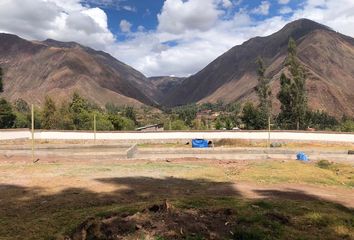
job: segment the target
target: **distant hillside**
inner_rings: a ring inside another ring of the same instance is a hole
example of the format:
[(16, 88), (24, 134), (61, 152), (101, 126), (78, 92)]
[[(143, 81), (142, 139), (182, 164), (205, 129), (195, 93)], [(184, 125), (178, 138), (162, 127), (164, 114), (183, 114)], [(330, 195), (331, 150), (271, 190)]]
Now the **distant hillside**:
[(121, 105), (125, 104), (136, 105), (146, 104), (152, 105), (157, 103), (152, 99), (156, 94), (154, 88), (145, 76), (131, 67), (117, 60), (110, 55), (106, 53), (82, 46), (74, 42), (66, 43), (53, 40), (47, 40), (42, 42), (36, 41), (28, 41), (20, 38), (14, 35), (6, 34), (0, 34), (0, 65), (3, 69), (4, 73), (4, 93), (0, 95), (12, 101), (18, 98), (22, 98), (31, 103), (41, 104), (47, 94), (52, 97), (57, 101), (67, 100), (76, 91), (90, 100), (102, 105), (109, 102)]
[(279, 88), (279, 76), (284, 69), (283, 65), (287, 52), (288, 39), (292, 37), (297, 41), (299, 58), (306, 69), (308, 78), (307, 85), (309, 100), (309, 106), (313, 109), (325, 110), (334, 115), (339, 117), (345, 114), (354, 116), (354, 39), (336, 32), (325, 26), (306, 19), (301, 19), (286, 25), (282, 30), (267, 37), (258, 37), (251, 39), (240, 46), (236, 46), (218, 58), (201, 71), (185, 80), (168, 96), (163, 99), (163, 104), (173, 106), (196, 102), (215, 102), (220, 99), (229, 102), (236, 100), (256, 100), (254, 88), (257, 83), (256, 66), (255, 61), (258, 56), (262, 57), (268, 67), (267, 75), (272, 79), (272, 86), (275, 106), (280, 106), (275, 96)]
[(149, 79), (151, 84), (154, 86), (155, 90), (155, 94), (154, 99), (158, 102), (162, 102), (165, 97), (170, 95), (185, 79), (185, 78), (174, 77), (164, 76), (161, 76), (157, 77), (150, 77)]

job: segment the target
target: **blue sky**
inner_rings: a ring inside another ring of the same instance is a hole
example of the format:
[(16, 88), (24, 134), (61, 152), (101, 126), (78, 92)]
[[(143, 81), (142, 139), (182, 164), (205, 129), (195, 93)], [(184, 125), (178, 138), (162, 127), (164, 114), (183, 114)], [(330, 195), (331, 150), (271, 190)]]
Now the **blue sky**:
[[(162, 10), (165, 0), (137, 0), (115, 1), (105, 1), (89, 0), (81, 2), (88, 5), (91, 7), (98, 7), (104, 10), (108, 17), (108, 25), (110, 30), (116, 35), (124, 39), (125, 33), (122, 33), (119, 24), (123, 20), (129, 21), (132, 24), (131, 31), (137, 31), (139, 26), (143, 26), (147, 30), (155, 30), (159, 24), (157, 16)], [(231, 16), (241, 9), (246, 9), (250, 10), (255, 9), (263, 2), (270, 2), (269, 14), (264, 15), (260, 14), (253, 14), (253, 18), (258, 21), (269, 18), (269, 17), (278, 15), (280, 10), (285, 8), (294, 9), (298, 9), (306, 1), (300, 0), (294, 0), (290, 1), (286, 4), (279, 3), (279, 0), (262, 1), (264, 0), (257, 0), (249, 1), (246, 0), (242, 1), (232, 1), (236, 3), (229, 11), (229, 17)], [(283, 16), (291, 16), (291, 13), (287, 13)]]
[(62, 41), (74, 41), (98, 50), (106, 51), (119, 60), (130, 65), (148, 76), (167, 75), (188, 76), (199, 71), (216, 58), (234, 46), (241, 44), (252, 37), (269, 35), (281, 29), (286, 24), (300, 18), (308, 18), (328, 26), (346, 35), (354, 37), (354, 0), (180, 0), (0, 0), (0, 32), (12, 33), (30, 40), (43, 40), (50, 38)]

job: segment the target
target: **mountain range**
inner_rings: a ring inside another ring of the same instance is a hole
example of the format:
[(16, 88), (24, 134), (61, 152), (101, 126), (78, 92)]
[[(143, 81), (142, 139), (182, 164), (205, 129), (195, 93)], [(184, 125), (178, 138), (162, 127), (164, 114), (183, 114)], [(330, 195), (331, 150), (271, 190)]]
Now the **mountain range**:
[(85, 97), (101, 105), (110, 102), (120, 105), (128, 104), (133, 105), (174, 106), (192, 103), (215, 102), (220, 100), (226, 102), (241, 101), (257, 101), (255, 90), (257, 83), (257, 72), (256, 58), (262, 57), (267, 67), (266, 75), (270, 80), (273, 96), (274, 110), (279, 109), (279, 103), (275, 97), (280, 88), (279, 80), (281, 73), (285, 71), (284, 62), (287, 55), (287, 47), (290, 36), (297, 42), (298, 57), (306, 72), (307, 78), (306, 87), (308, 94), (310, 108), (316, 110), (323, 110), (334, 116), (354, 115), (354, 39), (339, 33), (325, 26), (307, 19), (301, 19), (288, 24), (281, 30), (269, 36), (252, 38), (241, 45), (235, 46), (212, 62), (199, 72), (187, 78), (164, 77), (154, 77), (148, 78), (133, 68), (117, 60), (110, 55), (101, 51), (97, 51), (73, 42), (65, 43), (53, 40), (39, 41), (28, 41), (11, 34), (0, 34), (0, 64), (4, 73), (4, 91), (1, 95), (11, 101), (21, 98), (36, 104), (42, 103), (45, 96), (49, 95), (59, 101), (66, 100), (76, 91)]

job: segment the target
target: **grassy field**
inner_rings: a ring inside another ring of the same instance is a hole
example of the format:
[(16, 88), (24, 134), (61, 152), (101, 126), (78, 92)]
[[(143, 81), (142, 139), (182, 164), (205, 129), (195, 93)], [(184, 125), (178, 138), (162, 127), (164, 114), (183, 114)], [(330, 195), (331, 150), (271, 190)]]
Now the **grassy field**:
[[(158, 204), (167, 199), (178, 212), (197, 210), (215, 219), (219, 219), (219, 212), (227, 209), (232, 212), (230, 231), (217, 233), (220, 239), (354, 239), (354, 170), (352, 165), (339, 164), (326, 162), (304, 164), (294, 161), (229, 161), (186, 159), (180, 159), (157, 162), (145, 161), (81, 161), (73, 162), (67, 159), (42, 159), (36, 164), (27, 163), (24, 158), (0, 159), (0, 240), (27, 239), (64, 239), (63, 235), (69, 235), (83, 222), (90, 217), (103, 218), (119, 213), (135, 214), (154, 204)], [(141, 230), (135, 230), (123, 239), (170, 239), (164, 233), (154, 234), (141, 233)], [(208, 235), (199, 235), (191, 230), (186, 230), (173, 239), (213, 239)]]
[[(280, 141), (274, 141), (279, 144), (280, 144), (280, 148), (287, 149), (319, 150), (336, 151), (342, 150), (346, 151), (350, 150), (354, 150), (354, 144), (350, 143), (321, 142), (314, 142)], [(257, 141), (253, 140), (229, 139), (222, 139), (214, 142), (214, 147), (236, 147), (259, 148), (263, 148), (267, 147), (267, 141), (263, 141), (261, 140)], [(190, 148), (190, 145), (186, 145), (186, 142), (182, 142), (180, 143), (166, 143), (162, 144), (152, 143), (146, 143), (138, 144), (139, 148)]]

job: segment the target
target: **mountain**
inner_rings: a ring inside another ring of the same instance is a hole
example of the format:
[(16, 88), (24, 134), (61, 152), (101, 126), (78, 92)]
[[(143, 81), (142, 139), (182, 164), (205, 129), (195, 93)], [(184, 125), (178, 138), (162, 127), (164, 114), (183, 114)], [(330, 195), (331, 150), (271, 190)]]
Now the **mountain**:
[(158, 76), (156, 77), (150, 77), (149, 80), (150, 82), (153, 86), (155, 90), (155, 95), (152, 97), (158, 102), (162, 102), (165, 97), (170, 95), (185, 79), (186, 78), (167, 76)]
[(257, 66), (255, 62), (258, 56), (263, 58), (268, 68), (266, 74), (271, 80), (271, 85), (273, 92), (275, 109), (279, 109), (279, 102), (275, 99), (280, 87), (279, 78), (284, 69), (283, 64), (287, 54), (287, 46), (290, 36), (296, 40), (298, 47), (298, 56), (307, 73), (307, 88), (310, 108), (324, 110), (333, 115), (340, 117), (344, 114), (354, 116), (354, 39), (336, 32), (325, 26), (307, 19), (301, 19), (288, 24), (281, 30), (269, 36), (252, 38), (241, 45), (234, 47), (215, 60), (198, 73), (186, 79), (168, 96), (163, 99), (164, 104), (173, 106), (196, 102), (215, 102), (220, 99), (226, 102), (237, 101), (256, 101), (255, 87), (257, 83)]
[(37, 41), (29, 41), (22, 39), (17, 36), (8, 34), (0, 34), (0, 65), (3, 69), (4, 75), (4, 92), (0, 95), (12, 101), (22, 98), (30, 103), (38, 104), (42, 103), (46, 95), (50, 96), (57, 101), (68, 100), (75, 91), (92, 101), (103, 106), (106, 102), (111, 102), (120, 105), (140, 105), (144, 104), (151, 105), (157, 104), (153, 99), (156, 91), (145, 76), (131, 67), (117, 60), (110, 55), (101, 51), (97, 51), (74, 42), (69, 42), (65, 43), (49, 39), (43, 42)]

